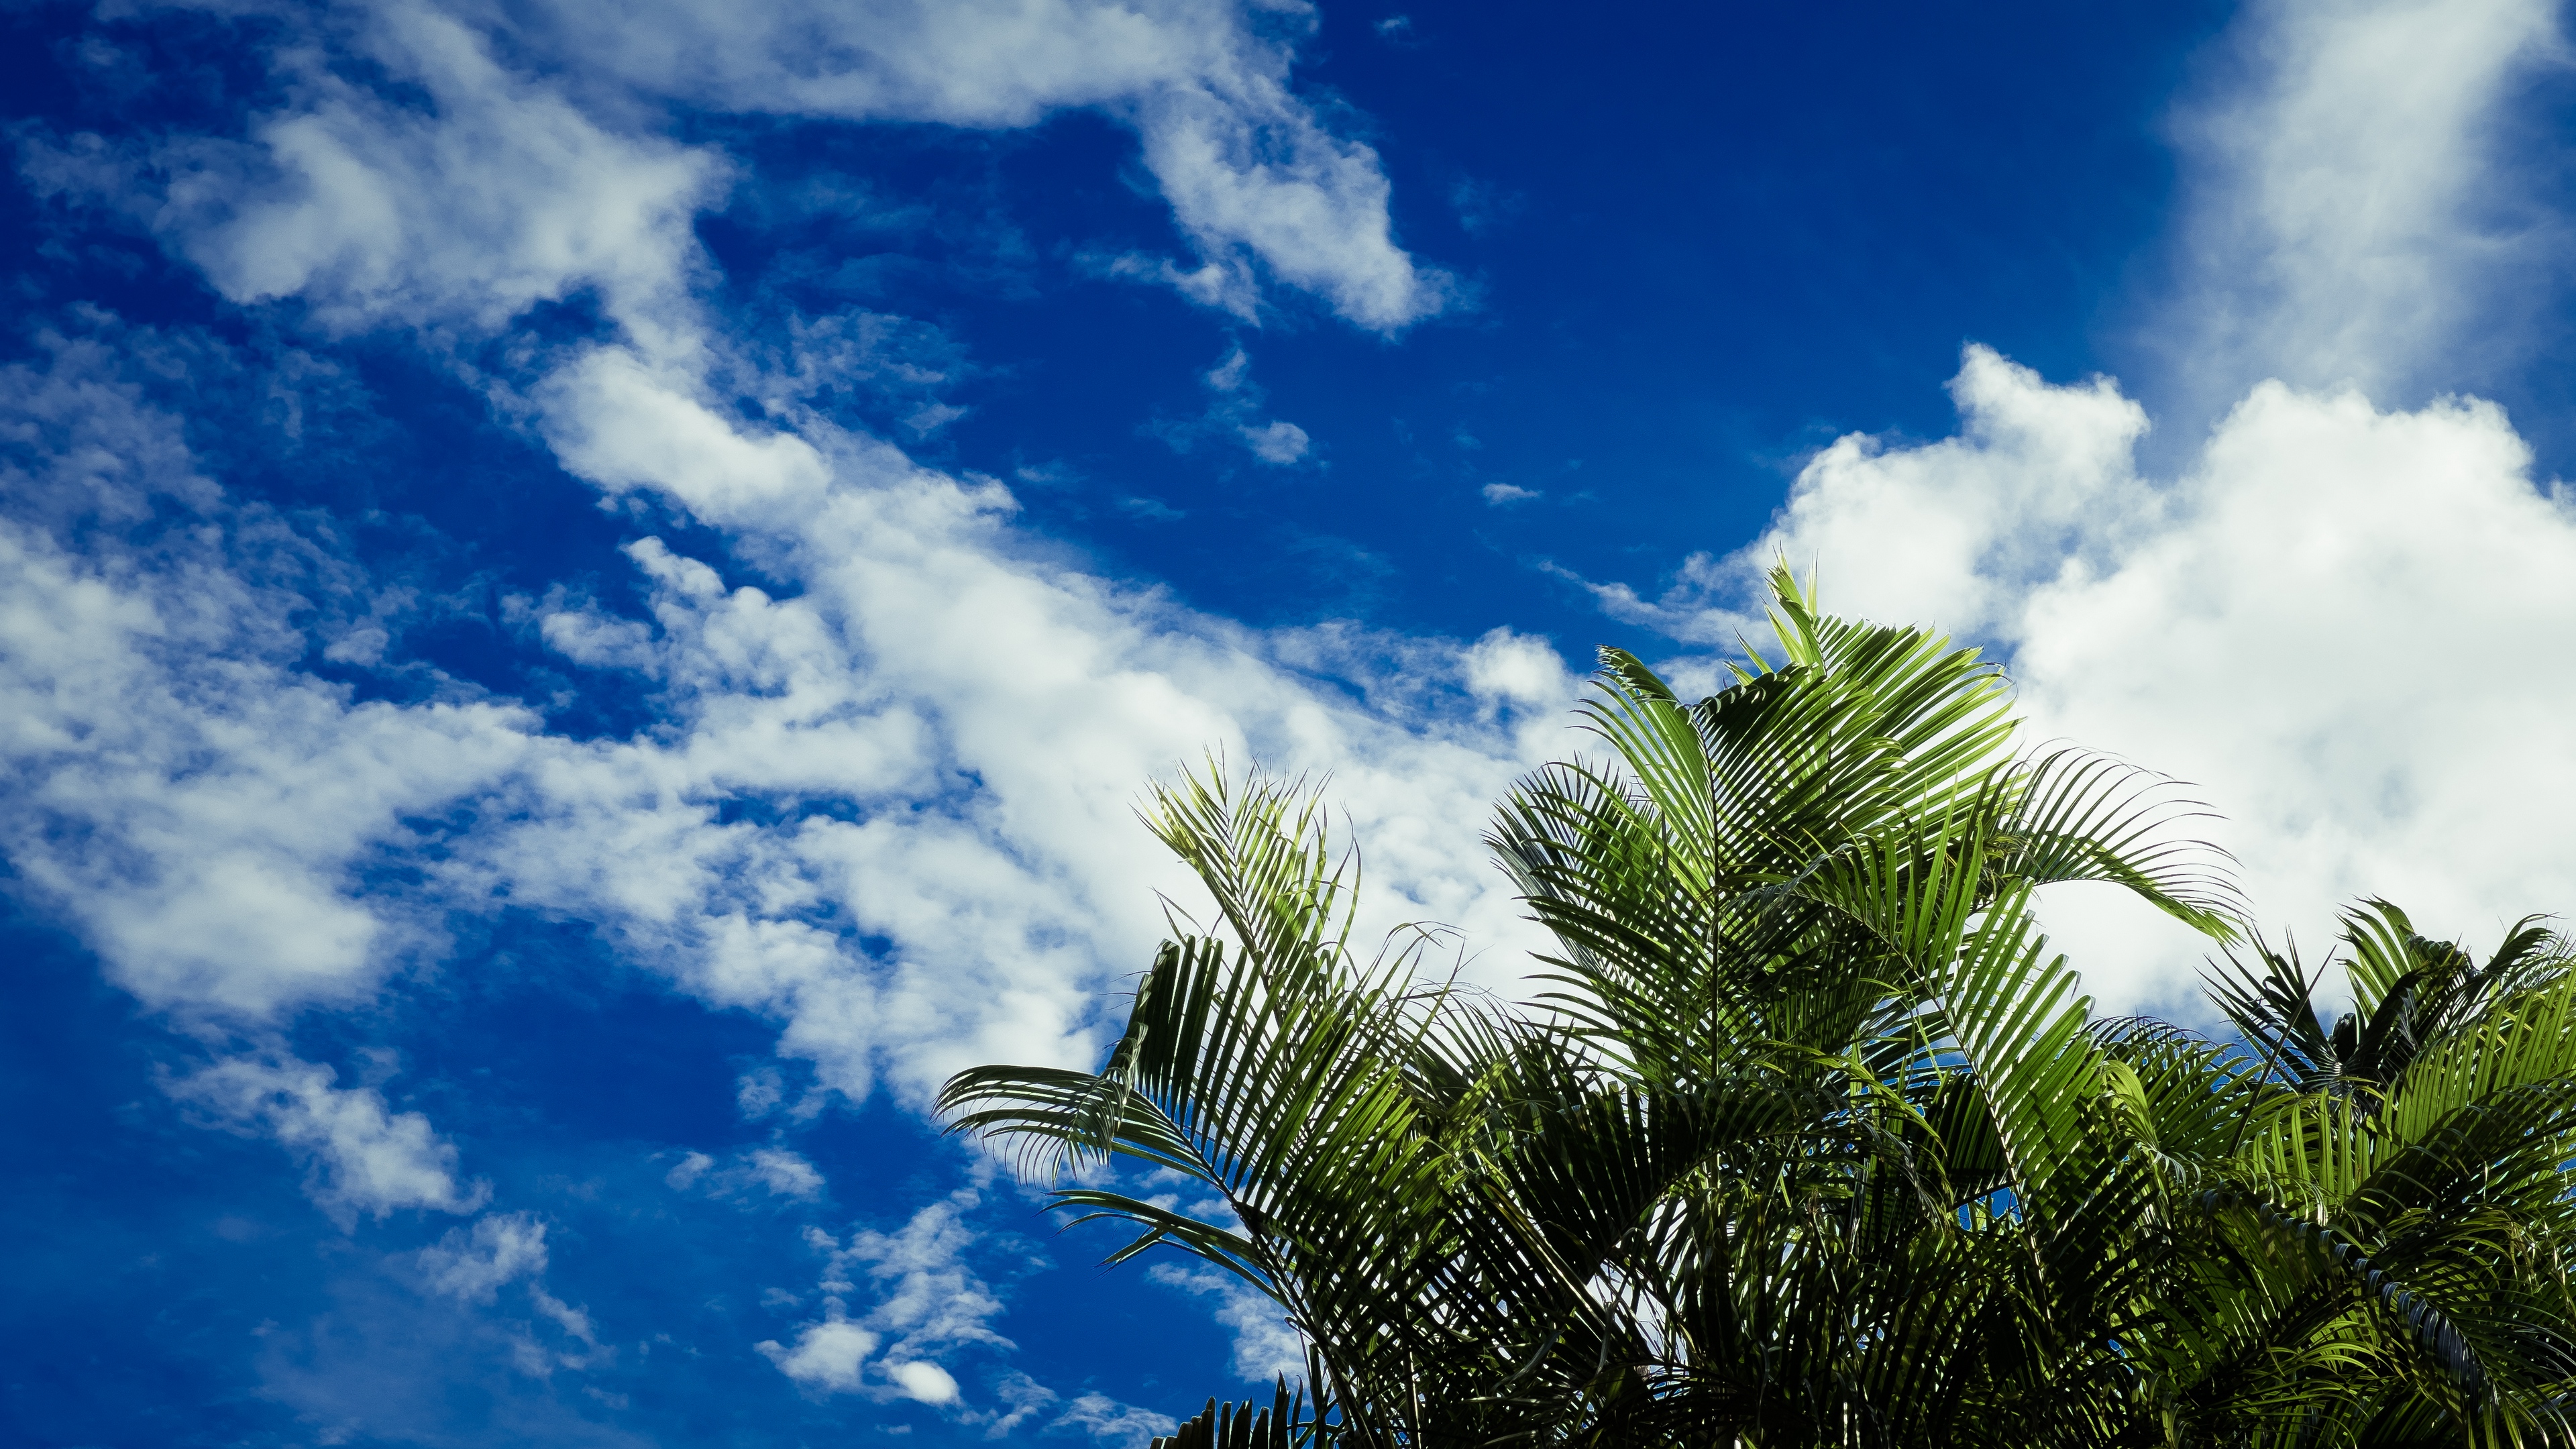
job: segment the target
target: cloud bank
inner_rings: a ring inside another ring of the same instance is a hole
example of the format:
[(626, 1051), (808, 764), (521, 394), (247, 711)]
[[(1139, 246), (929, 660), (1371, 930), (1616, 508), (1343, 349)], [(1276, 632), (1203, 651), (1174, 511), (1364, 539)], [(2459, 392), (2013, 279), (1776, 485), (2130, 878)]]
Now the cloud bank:
[[(2560, 487), (2535, 482), (2529, 450), (2494, 404), (2450, 399), (2413, 411), (2381, 411), (2355, 390), (2321, 394), (2264, 382), (2219, 424), (2188, 473), (2169, 481), (2142, 477), (2134, 458), (2146, 415), (2105, 380), (2056, 386), (1982, 348), (1972, 348), (1953, 387), (1964, 419), (1960, 437), (1909, 448), (1843, 438), (1807, 465), (1773, 533), (1737, 555), (1696, 561), (1679, 592), (1654, 604), (1611, 591), (1613, 609), (1712, 642), (1751, 624), (1731, 608), (1700, 603), (1779, 555), (1818, 568), (1829, 604), (1876, 618), (1935, 620), (2005, 648), (2036, 736), (2073, 739), (2180, 777), (2225, 818), (2199, 823), (2238, 858), (2266, 928), (2322, 941), (2335, 904), (2376, 892), (2400, 901), (2428, 928), (2492, 941), (2512, 918), (2565, 905), (2553, 803), (2576, 798), (2576, 683), (2550, 664), (2576, 611), (2576, 509)], [(2077, 888), (2049, 917), (2105, 1004), (2185, 1006), (2199, 946), (2185, 931)]]

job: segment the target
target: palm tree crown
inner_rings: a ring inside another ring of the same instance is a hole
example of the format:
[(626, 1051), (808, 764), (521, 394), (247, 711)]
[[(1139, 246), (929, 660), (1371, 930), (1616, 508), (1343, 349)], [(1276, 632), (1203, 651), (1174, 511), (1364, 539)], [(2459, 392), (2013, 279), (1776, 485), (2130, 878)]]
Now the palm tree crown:
[[(1830, 619), (1782, 570), (1773, 576), (1779, 659), (1750, 658), (1725, 691), (1688, 704), (1634, 656), (1608, 650), (1582, 720), (1605, 752), (1535, 771), (1498, 806), (1488, 843), (1552, 939), (1532, 1001), (1510, 1009), (1423, 970), (1433, 933), (1408, 928), (1371, 951), (1351, 939), (1359, 871), (1309, 788), (1218, 772), (1154, 790), (1146, 820), (1210, 893), (1205, 926), (1177, 918), (1099, 1072), (992, 1066), (958, 1074), (941, 1097), (953, 1123), (1052, 1171), (1123, 1159), (1205, 1183), (1228, 1211), (1200, 1217), (1087, 1183), (1056, 1192), (1061, 1206), (1136, 1228), (1113, 1262), (1168, 1244), (1267, 1293), (1310, 1345), (1304, 1385), (1267, 1407), (1210, 1405), (1177, 1446), (1264, 1445), (2258, 1445), (2569, 1442), (2562, 1398), (2576, 1380), (2576, 1319), (2559, 1258), (2570, 1208), (2559, 1165), (2576, 1155), (2576, 982), (2560, 939), (2526, 920), (2483, 965), (2377, 901), (2346, 918), (2356, 1011), (2324, 1030), (2300, 964), (2246, 932), (2224, 856), (2172, 834), (2191, 809), (2157, 776), (2074, 748), (2023, 749), (2000, 673), (1928, 632)], [(2228, 955), (2212, 987), (2241, 1044), (2146, 1020), (2098, 1021), (2034, 917), (2034, 892), (2070, 881), (2108, 882), (2204, 932)]]

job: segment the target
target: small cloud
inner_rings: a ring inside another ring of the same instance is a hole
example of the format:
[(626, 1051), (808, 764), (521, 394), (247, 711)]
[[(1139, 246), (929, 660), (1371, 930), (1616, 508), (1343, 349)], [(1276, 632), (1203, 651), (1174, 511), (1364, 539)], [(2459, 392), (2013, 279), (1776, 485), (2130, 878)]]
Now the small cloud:
[(1086, 1433), (1097, 1443), (1140, 1449), (1157, 1437), (1170, 1434), (1179, 1426), (1170, 1417), (1118, 1401), (1097, 1393), (1087, 1393), (1071, 1400), (1063, 1413), (1048, 1426), (1050, 1430), (1078, 1429)]
[(919, 437), (925, 437), (951, 422), (966, 415), (969, 410), (965, 407), (942, 403), (930, 403), (904, 418), (905, 427)]
[(794, 1350), (787, 1349), (773, 1339), (755, 1344), (756, 1350), (769, 1359), (788, 1377), (803, 1386), (825, 1392), (847, 1392), (860, 1387), (862, 1364), (877, 1345), (878, 1335), (846, 1321), (830, 1321), (809, 1326), (800, 1336)]
[(1174, 521), (1186, 516), (1184, 511), (1172, 508), (1159, 500), (1138, 496), (1120, 500), (1118, 507), (1132, 516), (1149, 521), (1160, 522)]
[(1467, 650), (1464, 659), (1469, 690), (1486, 708), (1508, 705), (1534, 711), (1554, 711), (1564, 708), (1579, 690), (1579, 681), (1567, 671), (1561, 658), (1543, 638), (1515, 634), (1507, 628), (1495, 628)]
[(955, 1402), (959, 1396), (958, 1386), (952, 1375), (937, 1365), (926, 1361), (913, 1361), (887, 1365), (886, 1373), (907, 1397), (926, 1404), (945, 1404)]
[(765, 1067), (738, 1078), (737, 1101), (742, 1115), (748, 1120), (755, 1120), (775, 1110), (784, 1099), (785, 1089), (783, 1074), (776, 1067)]
[(1094, 276), (1168, 286), (1194, 302), (1251, 322), (1259, 315), (1261, 305), (1258, 284), (1250, 267), (1242, 257), (1210, 258), (1197, 267), (1186, 269), (1169, 260), (1136, 253), (1109, 255), (1086, 253), (1075, 258), (1075, 266)]
[(418, 1112), (392, 1112), (374, 1087), (336, 1087), (336, 1069), (289, 1058), (265, 1056), (228, 1058), (165, 1086), (181, 1102), (213, 1112), (221, 1124), (246, 1132), (265, 1132), (307, 1162), (307, 1194), (346, 1230), (362, 1211), (380, 1219), (396, 1209), (414, 1207), (461, 1214), (477, 1211), (489, 1196), (488, 1184), (460, 1185), (455, 1176), (457, 1153)]
[(1310, 443), (1309, 435), (1300, 427), (1292, 423), (1275, 419), (1259, 427), (1238, 427), (1237, 432), (1256, 457), (1277, 467), (1295, 463), (1307, 453)]
[(1266, 465), (1286, 467), (1306, 459), (1313, 450), (1313, 437), (1297, 424), (1278, 418), (1262, 418), (1265, 391), (1249, 379), (1249, 355), (1238, 345), (1202, 376), (1202, 383), (1213, 396), (1204, 415), (1184, 421), (1158, 419), (1144, 429), (1180, 453), (1188, 453), (1200, 440), (1210, 437), (1231, 437)]
[(1248, 354), (1240, 347), (1236, 347), (1224, 361), (1204, 375), (1204, 383), (1213, 390), (1224, 393), (1230, 393), (1240, 389), (1246, 379), (1249, 363)]
[(544, 1273), (548, 1260), (545, 1225), (531, 1213), (486, 1216), (475, 1224), (470, 1235), (464, 1229), (450, 1230), (439, 1243), (421, 1250), (416, 1258), (431, 1289), (470, 1302), (490, 1302), (500, 1286), (521, 1277)]
[(1389, 43), (1402, 44), (1416, 40), (1415, 24), (1409, 15), (1397, 14), (1383, 18), (1376, 22), (1373, 28), (1378, 36)]
[(1463, 450), (1473, 451), (1482, 449), (1483, 445), (1480, 439), (1468, 432), (1462, 427), (1453, 433), (1453, 444)]
[(775, 1195), (810, 1201), (821, 1194), (825, 1180), (816, 1168), (799, 1154), (784, 1149), (764, 1148), (750, 1153), (745, 1169), (748, 1175)]
[(812, 1163), (793, 1151), (769, 1146), (740, 1154), (721, 1167), (711, 1155), (690, 1151), (665, 1176), (666, 1185), (678, 1192), (702, 1187), (708, 1197), (723, 1199), (741, 1196), (758, 1187), (772, 1196), (808, 1202), (821, 1197), (827, 1181)]
[(1529, 489), (1502, 482), (1495, 482), (1484, 485), (1480, 492), (1490, 506), (1506, 506), (1543, 497), (1542, 491)]

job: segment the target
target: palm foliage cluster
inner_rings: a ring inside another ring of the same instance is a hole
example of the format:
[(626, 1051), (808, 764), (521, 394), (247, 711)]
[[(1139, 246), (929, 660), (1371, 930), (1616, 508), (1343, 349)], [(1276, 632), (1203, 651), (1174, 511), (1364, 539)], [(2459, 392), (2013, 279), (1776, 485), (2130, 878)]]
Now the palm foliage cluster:
[[(1688, 704), (1632, 656), (1608, 651), (1584, 718), (1605, 752), (1539, 769), (1497, 807), (1489, 845), (1552, 940), (1533, 1000), (1507, 1007), (1425, 969), (1436, 935), (1407, 930), (1373, 951), (1353, 939), (1358, 872), (1308, 789), (1217, 774), (1155, 791), (1148, 821), (1213, 898), (1204, 926), (1181, 918), (1137, 989), (1125, 1032), (1099, 1072), (987, 1066), (953, 1078), (942, 1099), (954, 1125), (1073, 1178), (1059, 1204), (1136, 1228), (1118, 1260), (1167, 1244), (1267, 1293), (1309, 1345), (1304, 1383), (1268, 1404), (1212, 1405), (1175, 1435), (1177, 1449), (1528, 1445), (2348, 1445), (2568, 1443), (2576, 1322), (2565, 1269), (2576, 1114), (2576, 977), (2563, 941), (2527, 921), (2483, 962), (2374, 901), (2345, 920), (2354, 1009), (2329, 1030), (2316, 1010), (2317, 975), (2247, 929), (2222, 856), (2174, 836), (2189, 810), (2146, 773), (2078, 751), (2024, 752), (1999, 672), (1929, 633), (1831, 619), (1784, 574), (1774, 579), (1780, 659), (1751, 658), (1719, 694)], [(2150, 1020), (2098, 1020), (2033, 916), (2034, 890), (2076, 880), (2118, 887), (2209, 934), (2226, 1040)], [(1193, 1214), (1094, 1184), (1110, 1159), (1199, 1183), (1226, 1208)]]

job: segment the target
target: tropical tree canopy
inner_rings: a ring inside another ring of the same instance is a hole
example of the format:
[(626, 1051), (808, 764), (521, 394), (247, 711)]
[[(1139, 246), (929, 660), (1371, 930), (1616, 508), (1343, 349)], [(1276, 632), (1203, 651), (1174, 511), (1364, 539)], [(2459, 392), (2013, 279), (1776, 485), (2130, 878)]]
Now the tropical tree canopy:
[[(2225, 857), (2178, 834), (2194, 812), (2161, 777), (2079, 749), (2025, 747), (2000, 672), (1929, 632), (1832, 619), (1782, 570), (1773, 577), (1779, 658), (1749, 657), (1722, 692), (1688, 704), (1634, 656), (1608, 650), (1581, 718), (1600, 750), (1528, 775), (1496, 809), (1488, 844), (1553, 942), (1530, 1000), (1506, 1006), (1428, 968), (1437, 933), (1411, 927), (1372, 947), (1353, 939), (1359, 872), (1312, 788), (1216, 770), (1152, 791), (1146, 821), (1207, 888), (1207, 920), (1182, 916), (1136, 990), (1125, 1031), (1097, 1073), (995, 1065), (958, 1074), (941, 1098), (953, 1124), (1060, 1178), (1059, 1206), (1136, 1229), (1113, 1262), (1162, 1246), (1198, 1257), (1266, 1293), (1309, 1345), (1304, 1381), (1265, 1404), (1210, 1405), (1175, 1438), (1198, 1445), (2289, 1446), (2567, 1444), (2576, 1365), (2566, 1164), (2576, 1153), (2576, 979), (2565, 940), (2526, 920), (2483, 961), (2375, 900), (2344, 919), (2354, 1009), (2328, 1028), (2316, 1004), (2321, 975), (2250, 930)], [(2033, 915), (2035, 890), (2080, 880), (2122, 889), (2208, 935), (2226, 1039), (2147, 1019), (2098, 1020)], [(1113, 1161), (1203, 1183), (1227, 1211), (1193, 1216), (1099, 1184)]]

